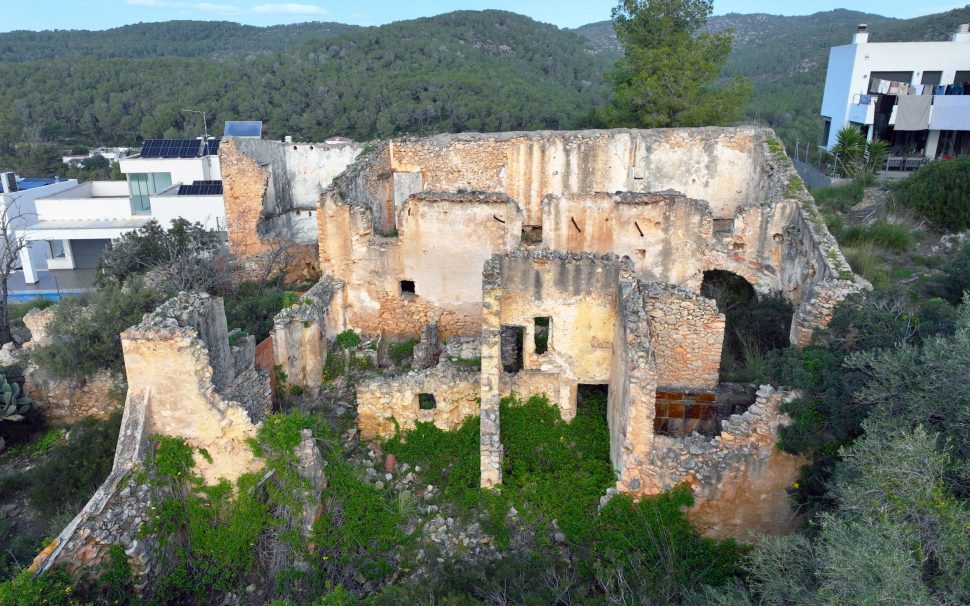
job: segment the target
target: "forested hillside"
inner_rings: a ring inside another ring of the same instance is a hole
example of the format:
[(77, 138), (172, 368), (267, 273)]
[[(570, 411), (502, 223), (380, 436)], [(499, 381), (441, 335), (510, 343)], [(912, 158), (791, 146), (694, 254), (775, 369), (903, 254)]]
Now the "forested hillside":
[[(0, 78), (19, 84), (0, 89), (0, 130), (8, 130), (6, 155), (12, 155), (11, 136), (23, 146), (40, 142), (104, 144), (136, 143), (144, 138), (201, 135), (199, 116), (179, 111), (182, 107), (208, 111), (210, 133), (221, 133), (222, 122), (229, 119), (263, 119), (267, 136), (293, 135), (299, 139), (318, 140), (337, 133), (361, 140), (392, 135), (475, 130), (488, 131), (576, 127), (595, 104), (608, 98), (608, 88), (601, 75), (610, 64), (589, 53), (579, 35), (511, 13), (496, 11), (469, 11), (369, 28), (357, 28), (278, 51), (224, 53), (229, 46), (200, 41), (189, 54), (215, 53), (219, 56), (103, 57), (111, 36), (101, 45), (91, 44), (87, 56), (0, 63)], [(156, 48), (163, 56), (170, 23), (147, 38), (143, 48)], [(275, 28), (271, 41), (275, 46), (287, 28)], [(26, 35), (19, 33), (0, 36), (0, 47), (8, 44), (5, 37)], [(126, 36), (134, 54), (136, 37)], [(213, 25), (218, 32), (228, 26), (222, 23)], [(185, 24), (192, 31), (204, 25)]]
[(16, 31), (0, 35), (0, 62), (15, 62), (41, 59), (94, 57), (109, 58), (140, 58), (158, 56), (178, 56), (187, 57), (251, 51), (264, 51), (288, 49), (311, 40), (331, 37), (356, 28), (356, 26), (325, 22), (317, 22), (275, 26), (263, 28), (228, 22), (171, 21), (159, 23), (140, 23), (102, 31), (70, 30), (46, 31)]
[[(569, 31), (503, 11), (459, 12), (365, 29), (328, 22), (261, 28), (224, 22), (182, 21), (135, 25), (104, 31), (14, 32), (0, 35), (0, 77), (10, 85), (0, 88), (0, 162), (19, 170), (36, 173), (58, 169), (57, 149), (78, 145), (138, 144), (144, 138), (201, 135), (198, 116), (180, 111), (183, 107), (207, 111), (210, 133), (218, 133), (227, 119), (263, 119), (266, 135), (315, 140), (339, 133), (359, 140), (395, 135), (470, 130), (558, 129), (582, 127), (593, 109), (608, 101), (611, 87), (604, 79), (620, 52), (609, 20)], [(848, 42), (858, 22), (869, 23), (873, 41), (908, 40), (943, 40), (970, 18), (970, 7), (904, 21), (844, 9), (796, 17), (730, 14), (709, 19), (708, 31), (735, 30), (735, 46), (721, 76), (750, 76), (754, 88), (744, 118), (774, 127), (785, 141), (816, 141), (820, 130), (819, 110), (829, 47)]]

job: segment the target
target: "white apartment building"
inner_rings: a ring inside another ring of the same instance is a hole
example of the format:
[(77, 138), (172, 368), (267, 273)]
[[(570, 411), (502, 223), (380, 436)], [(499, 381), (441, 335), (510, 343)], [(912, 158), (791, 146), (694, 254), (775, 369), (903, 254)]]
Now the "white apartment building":
[(33, 254), (22, 253), (23, 280), (27, 284), (35, 284), (39, 281), (38, 270), (95, 269), (108, 243), (126, 233), (138, 229), (153, 219), (168, 228), (177, 217), (201, 223), (213, 231), (225, 231), (225, 211), (218, 154), (219, 140), (146, 140), (141, 153), (120, 159), (120, 167), (127, 180), (77, 183), (35, 200), (36, 220), (22, 230), (23, 237), (35, 242), (46, 241), (45, 247), (33, 247), (46, 252), (43, 261)]
[(860, 24), (851, 44), (831, 48), (821, 111), (824, 124), (821, 146), (829, 150), (835, 145), (837, 132), (845, 126), (857, 126), (870, 140), (879, 139), (889, 142), (892, 154), (921, 155), (930, 159), (970, 153), (970, 26), (963, 24), (948, 42), (869, 42), (868, 26)]

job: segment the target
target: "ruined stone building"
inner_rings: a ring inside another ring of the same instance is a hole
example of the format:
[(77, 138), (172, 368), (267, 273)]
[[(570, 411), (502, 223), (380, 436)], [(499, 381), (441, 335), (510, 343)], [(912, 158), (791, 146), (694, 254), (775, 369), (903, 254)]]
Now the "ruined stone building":
[[(234, 252), (243, 256), (263, 251), (285, 233), (318, 254), (319, 268), (330, 285), (327, 337), (344, 328), (389, 339), (414, 338), (432, 323), (449, 351), (435, 367), (367, 380), (357, 388), (359, 427), (363, 438), (381, 437), (421, 420), (452, 430), (470, 415), (481, 415), (482, 486), (501, 483), (500, 396), (545, 393), (568, 420), (574, 415), (580, 385), (608, 385), (611, 454), (620, 491), (652, 495), (686, 479), (698, 489), (701, 503), (725, 497), (730, 482), (765, 471), (785, 456), (772, 450), (783, 394), (763, 392), (748, 413), (727, 419), (677, 459), (690, 434), (718, 398), (718, 373), (726, 321), (714, 302), (699, 295), (705, 271), (726, 270), (745, 278), (758, 293), (779, 293), (794, 306), (791, 343), (805, 345), (815, 327), (826, 322), (835, 303), (866, 284), (852, 273), (773, 134), (764, 128), (719, 128), (442, 135), (334, 149), (269, 141), (228, 142), (221, 150), (230, 239)], [(307, 340), (292, 339), (288, 356), (295, 361)], [(789, 483), (798, 464), (789, 460), (789, 473), (768, 475)], [(481, 358), (481, 371), (454, 359)], [(318, 381), (303, 368), (297, 371), (313, 389)], [(736, 436), (724, 429), (737, 422)], [(734, 470), (724, 460), (742, 463)]]
[[(273, 358), (293, 384), (318, 391), (329, 344), (344, 329), (388, 340), (420, 337), (420, 366), (397, 374), (375, 373), (357, 384), (357, 420), (361, 439), (381, 438), (425, 420), (447, 431), (480, 414), (481, 486), (492, 487), (502, 482), (501, 397), (545, 394), (567, 420), (576, 416), (578, 394), (585, 385), (606, 389), (611, 458), (619, 490), (635, 495), (655, 494), (687, 481), (697, 497), (691, 518), (707, 535), (744, 537), (747, 530), (786, 531), (795, 520), (786, 493), (804, 461), (775, 449), (783, 402), (794, 394), (764, 385), (738, 406), (718, 378), (726, 325), (716, 303), (700, 294), (705, 272), (719, 270), (743, 276), (759, 294), (778, 293), (792, 304), (791, 343), (805, 345), (814, 328), (827, 322), (836, 303), (867, 284), (852, 273), (772, 131), (753, 127), (443, 135), (362, 145), (297, 144), (259, 140), (226, 140), (220, 148), (230, 248), (242, 259), (264, 259), (285, 246), (290, 271), (320, 273), (319, 282), (273, 321)], [(129, 388), (113, 472), (84, 509), (38, 559), (38, 567), (97, 561), (111, 544), (121, 544), (135, 560), (150, 568), (152, 542), (135, 538), (152, 499), (130, 473), (144, 457), (147, 435), (179, 435), (212, 458), (196, 460), (206, 479), (234, 478), (259, 466), (245, 445), (270, 405), (269, 376), (253, 367), (256, 345), (251, 336), (230, 345), (221, 299), (184, 292), (121, 335)]]

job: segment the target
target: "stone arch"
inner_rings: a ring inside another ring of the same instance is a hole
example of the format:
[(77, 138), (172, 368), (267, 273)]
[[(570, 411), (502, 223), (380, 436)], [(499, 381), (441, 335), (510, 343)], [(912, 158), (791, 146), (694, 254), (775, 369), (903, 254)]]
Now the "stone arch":
[(727, 270), (716, 269), (705, 271), (700, 291), (702, 296), (714, 300), (725, 317), (725, 327), (720, 371), (722, 381), (735, 382), (748, 382), (754, 380), (749, 363), (771, 350), (787, 346), (790, 342), (791, 327), (795, 311), (791, 303), (776, 290), (760, 291), (746, 276)]

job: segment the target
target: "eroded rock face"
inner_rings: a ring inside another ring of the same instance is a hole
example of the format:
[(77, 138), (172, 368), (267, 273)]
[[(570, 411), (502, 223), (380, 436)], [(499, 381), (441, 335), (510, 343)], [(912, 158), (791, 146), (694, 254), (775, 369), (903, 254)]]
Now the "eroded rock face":
[(124, 374), (108, 370), (100, 370), (90, 377), (83, 379), (61, 379), (53, 377), (47, 372), (32, 364), (24, 372), (24, 390), (34, 401), (33, 406), (42, 413), (48, 422), (56, 424), (71, 424), (88, 417), (103, 419), (122, 408), (126, 386)]
[(423, 370), (437, 365), (441, 352), (441, 343), (437, 325), (433, 323), (429, 323), (422, 327), (420, 341), (414, 346), (412, 367), (416, 370)]

